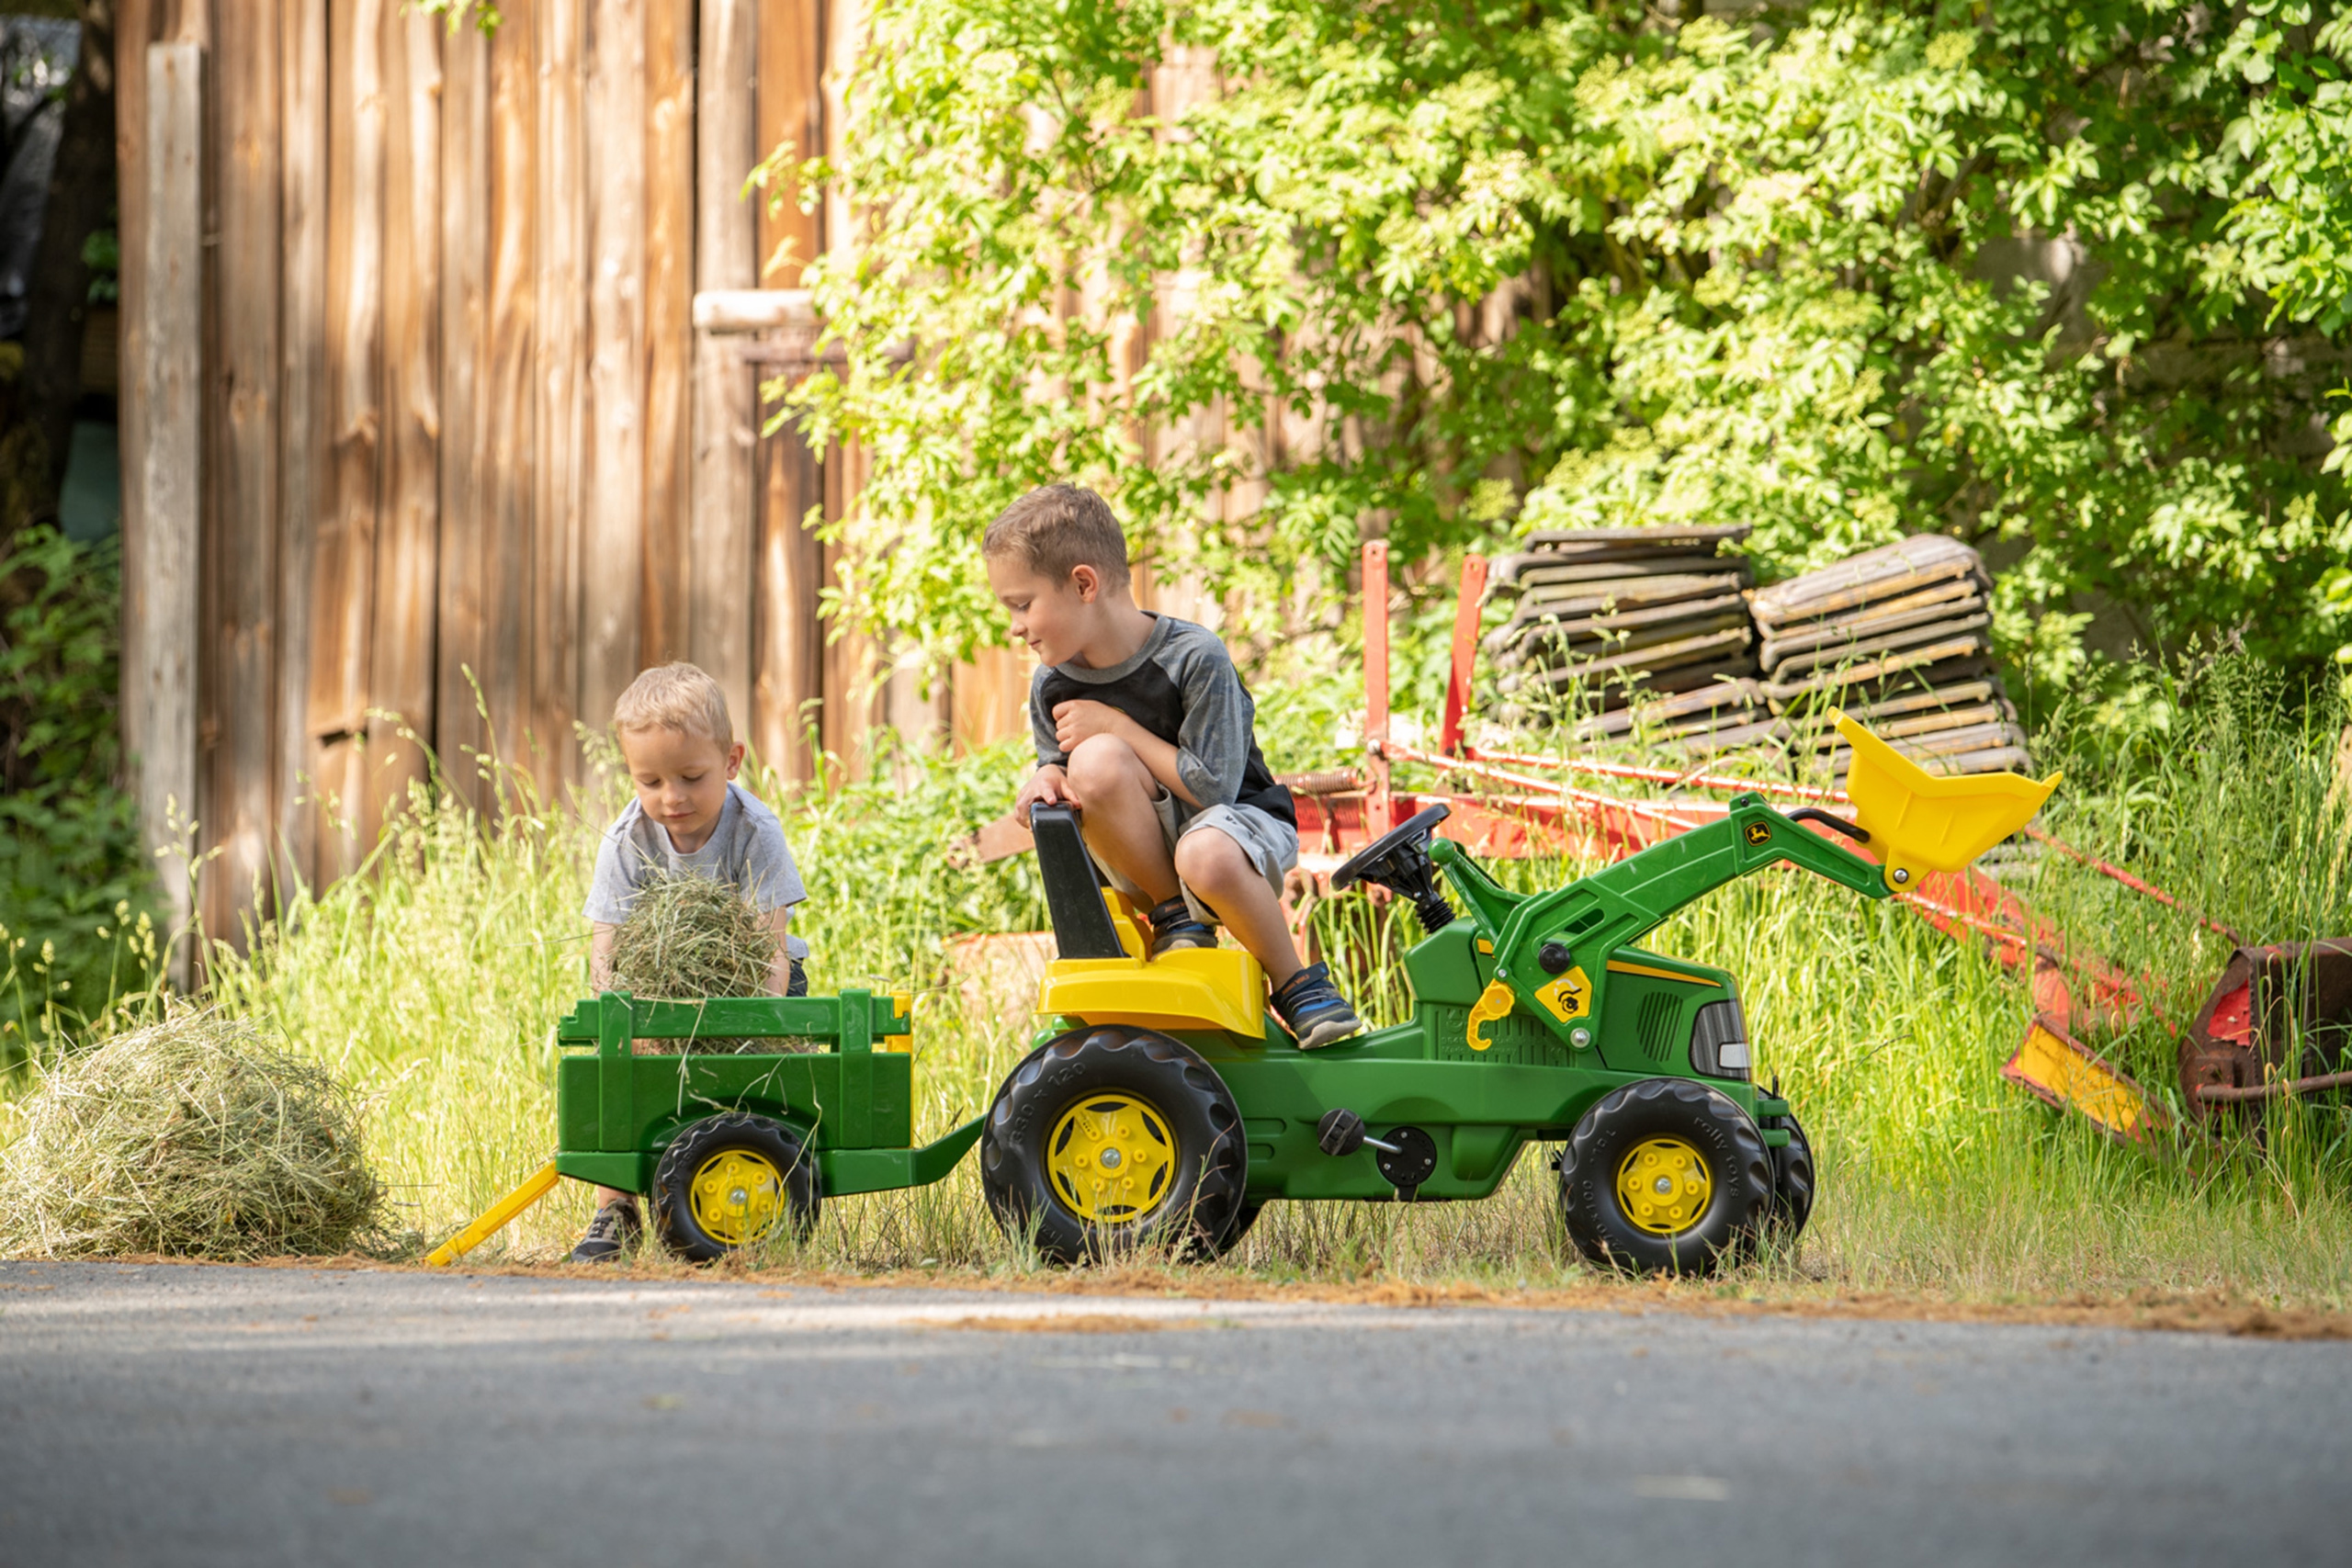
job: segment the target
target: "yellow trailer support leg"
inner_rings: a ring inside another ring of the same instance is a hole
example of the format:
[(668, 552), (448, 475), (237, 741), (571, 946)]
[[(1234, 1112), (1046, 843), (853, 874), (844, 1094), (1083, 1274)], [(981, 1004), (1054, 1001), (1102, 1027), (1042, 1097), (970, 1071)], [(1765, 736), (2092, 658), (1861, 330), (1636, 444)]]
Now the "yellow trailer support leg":
[(481, 1244), (551, 1190), (560, 1179), (555, 1162), (550, 1160), (455, 1236), (429, 1254), (427, 1260), (432, 1266), (446, 1267)]

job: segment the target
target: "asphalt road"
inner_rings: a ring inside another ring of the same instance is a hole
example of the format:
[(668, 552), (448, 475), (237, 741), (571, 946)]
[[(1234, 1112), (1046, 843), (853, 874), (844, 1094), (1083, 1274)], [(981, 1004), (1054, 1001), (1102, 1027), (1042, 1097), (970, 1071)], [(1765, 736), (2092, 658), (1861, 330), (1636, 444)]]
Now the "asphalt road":
[(1387, 1309), (351, 1272), (0, 1263), (0, 1564), (1125, 1564), (1821, 1563), (2322, 1563), (2352, 1560), (2344, 1478), (2352, 1472), (2352, 1348), (2106, 1330), (1571, 1312)]

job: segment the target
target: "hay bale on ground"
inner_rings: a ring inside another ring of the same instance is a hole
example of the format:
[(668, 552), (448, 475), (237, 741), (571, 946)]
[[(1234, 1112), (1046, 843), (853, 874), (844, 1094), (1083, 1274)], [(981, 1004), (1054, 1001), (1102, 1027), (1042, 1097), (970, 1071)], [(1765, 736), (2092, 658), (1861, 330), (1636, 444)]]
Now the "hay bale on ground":
[[(778, 943), (767, 922), (732, 886), (689, 873), (654, 876), (637, 893), (628, 918), (616, 928), (610, 959), (613, 986), (642, 998), (681, 1000), (767, 996)], [(674, 1054), (680, 1051), (776, 1053), (816, 1050), (814, 1042), (792, 1038), (712, 1038), (691, 1041), (639, 1041), (637, 1047), (643, 1053)]]
[(322, 1066), (279, 1050), (251, 1022), (191, 1013), (116, 1038), (50, 1069), (21, 1107), (22, 1136), (0, 1153), (0, 1253), (65, 1258), (153, 1253), (228, 1260), (288, 1254), (335, 1255), (374, 1236), (385, 1193), (365, 1161), (356, 1108), (341, 1084)]

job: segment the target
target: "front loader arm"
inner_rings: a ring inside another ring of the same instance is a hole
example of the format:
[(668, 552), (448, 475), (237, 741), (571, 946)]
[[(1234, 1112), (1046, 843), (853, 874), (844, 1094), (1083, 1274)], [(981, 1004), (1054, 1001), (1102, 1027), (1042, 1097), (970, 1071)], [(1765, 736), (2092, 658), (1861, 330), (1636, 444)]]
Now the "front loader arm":
[(1437, 840), (1431, 852), (1481, 928), (1495, 930), (1496, 984), (1508, 986), (1521, 1004), (1574, 1045), (1582, 1046), (1593, 1038), (1588, 1022), (1600, 1011), (1610, 954), (1637, 940), (1682, 908), (1736, 878), (1785, 860), (1873, 898), (1891, 894), (1879, 866), (1792, 820), (1750, 794), (1734, 798), (1726, 818), (1668, 839), (1554, 892), (1509, 901), (1449, 840)]

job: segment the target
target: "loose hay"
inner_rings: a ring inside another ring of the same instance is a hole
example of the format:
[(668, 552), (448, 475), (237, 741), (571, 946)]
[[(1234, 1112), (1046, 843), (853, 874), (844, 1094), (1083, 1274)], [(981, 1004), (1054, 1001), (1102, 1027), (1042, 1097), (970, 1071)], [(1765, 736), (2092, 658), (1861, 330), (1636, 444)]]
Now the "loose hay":
[[(642, 998), (681, 1000), (766, 996), (777, 952), (777, 942), (766, 921), (734, 886), (693, 874), (656, 875), (637, 893), (627, 919), (616, 928), (610, 962), (613, 986)], [(811, 1041), (788, 1038), (698, 1038), (693, 1041), (638, 1041), (641, 1054), (676, 1054), (685, 1049), (718, 1053), (810, 1051), (817, 1048)]]
[(0, 1153), (0, 1253), (62, 1258), (157, 1254), (230, 1259), (291, 1254), (340, 1255), (376, 1232), (385, 1191), (365, 1163), (357, 1111), (341, 1084), (323, 1066), (277, 1049), (254, 1024), (197, 1012), (113, 1039), (50, 1070), (21, 1107), (21, 1135)]

